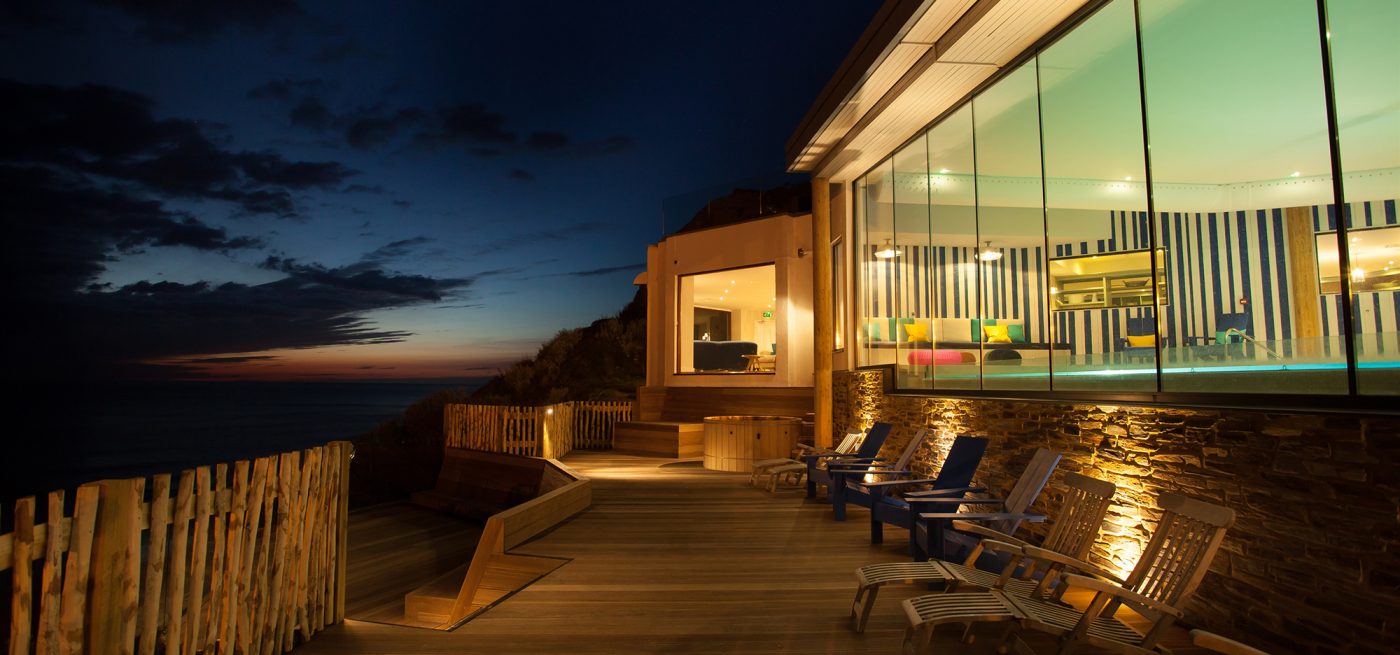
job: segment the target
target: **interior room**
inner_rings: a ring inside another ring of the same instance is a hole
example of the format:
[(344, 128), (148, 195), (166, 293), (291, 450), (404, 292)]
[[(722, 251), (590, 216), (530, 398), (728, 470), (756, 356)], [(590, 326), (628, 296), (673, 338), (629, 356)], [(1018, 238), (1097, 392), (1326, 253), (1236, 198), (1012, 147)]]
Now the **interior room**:
[(681, 276), (678, 287), (679, 311), (678, 348), (679, 358), (677, 373), (731, 374), (774, 373), (778, 361), (776, 267), (772, 264)]

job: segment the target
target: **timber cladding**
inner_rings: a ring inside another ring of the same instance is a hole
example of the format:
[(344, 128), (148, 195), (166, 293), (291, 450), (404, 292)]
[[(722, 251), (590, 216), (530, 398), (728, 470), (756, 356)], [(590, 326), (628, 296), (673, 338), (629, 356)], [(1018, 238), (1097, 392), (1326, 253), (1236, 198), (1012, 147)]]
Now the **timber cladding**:
[(282, 653), (344, 618), (348, 474), (353, 448), (349, 442), (333, 442), (316, 448), (143, 478), (101, 481), (80, 486), (70, 499), (64, 490), (49, 493), (41, 522), (34, 497), (16, 501), (13, 533), (0, 535), (0, 582), (12, 590), (8, 653), (250, 653)]
[[(979, 482), (1005, 495), (1037, 447), (1050, 447), (1065, 454), (1056, 474), (1032, 510), (1054, 516), (1063, 498), (1061, 479), (1068, 470), (1113, 482), (1119, 489), (1091, 559), (1115, 572), (1131, 569), (1160, 515), (1154, 499), (1162, 492), (1175, 492), (1228, 506), (1239, 514), (1209, 572), (1190, 604), (1187, 621), (1275, 652), (1335, 653), (1392, 653), (1400, 634), (1395, 608), (1400, 607), (1400, 464), (1400, 419), (1387, 416), (1329, 415), (1218, 409), (1192, 409), (884, 395), (880, 371), (835, 371), (833, 425), (837, 429), (878, 420), (897, 425), (881, 455), (894, 457), (917, 428), (927, 427), (935, 432), (912, 466), (926, 474), (941, 458), (955, 434), (985, 436), (992, 440), (979, 470)], [(1050, 526), (1036, 523), (1028, 529), (1043, 536)]]

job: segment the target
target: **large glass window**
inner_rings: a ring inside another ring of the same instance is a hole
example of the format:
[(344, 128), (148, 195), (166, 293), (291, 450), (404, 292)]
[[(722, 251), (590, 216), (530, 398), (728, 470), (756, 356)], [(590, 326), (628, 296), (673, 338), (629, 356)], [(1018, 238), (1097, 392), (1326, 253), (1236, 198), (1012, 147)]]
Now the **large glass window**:
[(1166, 329), (1162, 339), (1174, 343), (1162, 364), (1162, 388), (1167, 391), (1306, 393), (1346, 393), (1347, 375), (1341, 334), (1324, 332), (1316, 311), (1321, 300), (1313, 258), (1314, 212), (1327, 207), (1333, 195), (1317, 10), (1314, 0), (1141, 0), (1141, 28), (1151, 167), (1159, 245), (1168, 252), (1168, 287), (1173, 302), (1164, 308)]
[[(1327, 12), (1344, 200), (1349, 256), (1346, 275), (1351, 287), (1352, 325), (1356, 355), (1358, 392), (1365, 394), (1400, 394), (1400, 265), (1400, 230), (1396, 207), (1400, 194), (1400, 39), (1396, 39), (1396, 27), (1400, 25), (1400, 4), (1392, 0), (1328, 0)], [(1318, 256), (1324, 293), (1318, 322), (1334, 347), (1341, 322), (1337, 233), (1331, 232), (1319, 237)], [(1336, 212), (1315, 212), (1313, 225), (1318, 231), (1335, 230)], [(1329, 287), (1327, 277), (1339, 280)]]
[(678, 286), (678, 372), (716, 374), (771, 373), (775, 371), (781, 356), (777, 336), (778, 300), (776, 294), (776, 267), (772, 264), (738, 269), (680, 276)]
[(1115, 0), (1038, 56), (1045, 173), (1046, 221), (1049, 255), (1050, 325), (1057, 347), (1053, 367), (1054, 389), (1075, 390), (1155, 391), (1158, 329), (1153, 302), (1150, 219), (1148, 208), (1133, 0)]
[[(1111, 0), (890, 156), (856, 183), (859, 312), (860, 364), (895, 365), (897, 386), (907, 389), (1304, 394), (1344, 394), (1349, 390), (1348, 349), (1355, 352), (1357, 389), (1360, 394), (1400, 395), (1400, 83), (1400, 42), (1391, 33), (1400, 20), (1400, 4), (1389, 0), (1325, 0), (1322, 17), (1316, 0)], [(1333, 90), (1326, 89), (1323, 53), (1330, 54)], [(1328, 93), (1335, 99), (1335, 125), (1328, 122)]]
[(980, 308), (970, 336), (979, 343), (983, 389), (1048, 390), (1050, 386), (1049, 368), (1052, 345), (1045, 327), (1045, 289), (1043, 275), (1044, 218), (1036, 66), (1032, 60), (996, 83), (973, 100), (977, 190), (978, 265), (980, 284)]

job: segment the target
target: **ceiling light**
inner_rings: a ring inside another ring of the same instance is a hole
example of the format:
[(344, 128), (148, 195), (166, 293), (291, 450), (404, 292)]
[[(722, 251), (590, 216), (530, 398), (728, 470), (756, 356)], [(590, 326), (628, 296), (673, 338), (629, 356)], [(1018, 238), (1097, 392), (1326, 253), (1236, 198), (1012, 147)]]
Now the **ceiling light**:
[(1354, 236), (1351, 238), (1351, 242), (1355, 243), (1360, 241), (1362, 239), (1358, 236)]
[(940, 174), (948, 174), (951, 170), (947, 168), (941, 168), (939, 171)]
[(1300, 177), (1301, 173), (1299, 171), (1295, 171), (1290, 174), (1290, 178), (1291, 177), (1295, 178)]
[(1125, 176), (1124, 179), (1124, 181), (1132, 181), (1132, 176)]
[(984, 242), (985, 246), (981, 253), (979, 255), (979, 259), (983, 261), (995, 261), (1000, 259), (1004, 255), (998, 250), (994, 250), (991, 248), (990, 241)]
[(885, 239), (882, 248), (874, 253), (877, 258), (886, 259), (897, 257), (900, 253), (892, 247), (891, 239)]
[(1351, 274), (1351, 279), (1356, 282), (1360, 282), (1365, 280), (1365, 271), (1360, 267), (1352, 269)]

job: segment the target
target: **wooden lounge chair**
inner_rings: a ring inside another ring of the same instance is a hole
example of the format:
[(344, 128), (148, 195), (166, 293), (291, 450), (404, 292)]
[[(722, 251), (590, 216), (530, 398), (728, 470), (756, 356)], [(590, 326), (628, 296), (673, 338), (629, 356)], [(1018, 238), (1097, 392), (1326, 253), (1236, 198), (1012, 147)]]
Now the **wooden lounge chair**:
[(806, 467), (797, 457), (806, 454), (828, 454), (849, 455), (854, 453), (864, 438), (866, 432), (859, 430), (848, 431), (840, 443), (833, 449), (818, 448), (801, 443), (797, 444), (794, 458), (783, 458), (767, 459), (755, 461), (750, 484), (757, 487), (760, 479), (765, 478), (772, 480), (774, 476), (772, 470), (777, 467), (791, 465), (801, 465), (800, 469), (791, 469), (783, 472), (790, 475), (799, 470), (801, 475), (805, 475)]
[(928, 489), (919, 493), (923, 497), (949, 497), (960, 498), (967, 493), (983, 492), (985, 488), (969, 486), (988, 444), (987, 438), (959, 436), (954, 441), (937, 475), (931, 479), (858, 482), (870, 495), (871, 543), (883, 542), (883, 524), (888, 523), (911, 529), (911, 546), (914, 545), (913, 531), (916, 514), (904, 498), (895, 494), (902, 488), (908, 488), (912, 485), (928, 485)]
[[(1024, 556), (1067, 567), (1050, 597), (1044, 596), (1048, 581), (1043, 581), (1029, 598), (1004, 590), (934, 594), (906, 600), (902, 603), (909, 622), (905, 637), (905, 653), (916, 653), (927, 648), (936, 626), (948, 623), (1009, 622), (1012, 629), (1002, 647), (1013, 647), (1020, 653), (1033, 653), (1017, 632), (1029, 628), (1058, 636), (1061, 654), (1085, 644), (1117, 652), (1139, 655), (1152, 653), (1169, 625), (1184, 614), (1182, 609), (1202, 579), (1235, 516), (1234, 510), (1172, 493), (1163, 493), (1158, 501), (1163, 517), (1133, 570), (1124, 581), (1094, 565), (1037, 547), (1022, 547)], [(1083, 613), (1059, 601), (1067, 587), (1079, 587), (1096, 593)], [(1120, 605), (1125, 605), (1152, 623), (1144, 634), (1114, 616)]]
[(870, 507), (871, 495), (865, 488), (864, 483), (908, 477), (913, 473), (907, 468), (918, 449), (924, 442), (928, 431), (920, 428), (908, 442), (898, 458), (892, 463), (886, 463), (878, 458), (868, 462), (846, 459), (827, 465), (828, 478), (827, 493), (832, 506), (835, 519), (841, 521), (845, 519), (845, 506), (849, 501), (864, 507)]
[[(1021, 521), (1044, 521), (1046, 516), (1028, 513), (1029, 508), (1039, 496), (1062, 457), (1060, 453), (1042, 447), (1035, 451), (1022, 474), (1004, 499), (990, 498), (956, 498), (918, 493), (908, 494), (905, 499), (917, 513), (911, 531), (911, 543), (915, 561), (935, 559), (948, 561), (947, 542), (952, 541), (965, 550), (975, 547), (978, 538), (948, 531), (947, 527), (953, 520), (980, 520), (993, 522), (993, 529), (1003, 534), (1014, 533)], [(977, 506), (984, 511), (974, 513), (957, 513), (961, 505)]]
[[(1021, 548), (1035, 544), (994, 528), (1014, 529), (1023, 514), (990, 514), (989, 525), (968, 520), (954, 520), (951, 527), (958, 532), (980, 538), (961, 564), (936, 560), (872, 564), (857, 569), (858, 586), (851, 613), (852, 628), (857, 632), (863, 631), (880, 588), (889, 583), (945, 583), (945, 591), (957, 591), (972, 587), (985, 589), (1005, 588), (1019, 595), (1030, 595), (1037, 585), (1031, 578), (1038, 572), (1045, 576), (1052, 576), (1055, 568), (1042, 566), (1037, 572), (1036, 559), (1024, 566)], [(1115, 486), (1111, 483), (1071, 472), (1065, 476), (1066, 498), (1041, 547), (1077, 559), (1085, 558), (1096, 539), (1115, 491)], [(999, 572), (992, 572), (975, 566), (986, 550), (1001, 553)]]
[[(816, 488), (820, 483), (824, 485), (830, 480), (826, 473), (826, 467), (840, 462), (871, 462), (879, 455), (879, 451), (889, 436), (890, 431), (895, 430), (895, 426), (888, 423), (875, 423), (865, 435), (865, 439), (852, 455), (826, 455), (826, 453), (810, 453), (802, 456), (802, 465), (806, 470), (806, 498), (816, 498)], [(792, 470), (780, 465), (776, 470)]]

